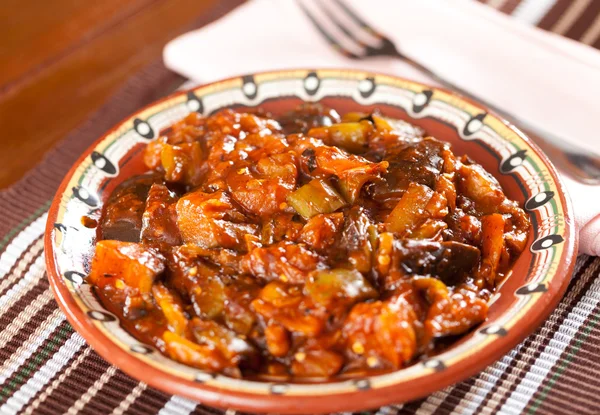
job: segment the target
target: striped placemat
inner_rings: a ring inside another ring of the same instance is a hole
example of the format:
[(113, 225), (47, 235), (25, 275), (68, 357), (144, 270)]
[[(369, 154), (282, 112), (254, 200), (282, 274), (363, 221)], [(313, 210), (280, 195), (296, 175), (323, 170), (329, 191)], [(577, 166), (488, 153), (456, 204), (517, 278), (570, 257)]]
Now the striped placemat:
[[(167, 395), (129, 377), (100, 358), (70, 326), (54, 301), (45, 275), (42, 240), (47, 209), (59, 182), (78, 155), (96, 138), (126, 115), (155, 99), (152, 89), (178, 79), (158, 62), (149, 66), (129, 81), (127, 85), (85, 124), (71, 134), (19, 183), (0, 193), (0, 414), (60, 414), (64, 413), (101, 414), (221, 414), (225, 413), (180, 397)], [(600, 414), (600, 308), (600, 259), (582, 256), (578, 259), (574, 276), (564, 299), (543, 326), (499, 361), (476, 376), (419, 401), (377, 409), (368, 413), (387, 414), (510, 414), (529, 413)], [(489, 0), (484, 2), (518, 18), (598, 47), (600, 1), (596, 0)], [(204, 23), (220, 13), (216, 10), (214, 16), (203, 16)]]
[(600, 48), (600, 1), (596, 0), (477, 0), (512, 16), (517, 19), (524, 22), (578, 41), (596, 48)]

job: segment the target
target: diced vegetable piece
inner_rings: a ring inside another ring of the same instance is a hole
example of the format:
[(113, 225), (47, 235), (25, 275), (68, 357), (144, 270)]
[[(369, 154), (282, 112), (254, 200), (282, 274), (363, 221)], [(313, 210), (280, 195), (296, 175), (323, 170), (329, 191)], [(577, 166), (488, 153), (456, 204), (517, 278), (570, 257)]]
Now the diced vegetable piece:
[(260, 292), (259, 297), (252, 302), (252, 308), (263, 317), (267, 321), (272, 320), (277, 322), (289, 331), (299, 333), (311, 337), (317, 336), (323, 329), (325, 324), (323, 320), (314, 314), (314, 309), (305, 300), (299, 287), (287, 286), (279, 282), (273, 282), (268, 284)]
[(504, 244), (504, 232), (505, 220), (502, 214), (492, 214), (483, 217), (481, 222), (482, 224), (482, 259), (480, 271), (480, 276), (484, 278), (489, 286), (493, 288), (496, 278)]
[(286, 355), (291, 348), (289, 334), (285, 328), (280, 325), (274, 323), (268, 325), (265, 330), (265, 338), (268, 350), (273, 356), (278, 357), (282, 357)]
[(199, 142), (193, 142), (189, 143), (183, 143), (176, 145), (164, 144), (161, 153), (161, 159), (162, 165), (165, 171), (165, 179), (170, 182), (177, 182), (192, 185), (196, 185), (200, 184), (200, 180), (202, 173), (202, 149)]
[(350, 270), (346, 269), (333, 269), (316, 271), (311, 273), (305, 287), (306, 294), (312, 298), (314, 302), (322, 305), (328, 307), (336, 301), (348, 302), (358, 301), (376, 297), (378, 293), (364, 277), (360, 272), (354, 269)]
[(224, 289), (224, 285), (220, 279), (217, 276), (201, 279), (196, 286), (191, 289), (190, 296), (196, 314), (201, 317), (210, 319), (215, 318), (222, 314), (226, 300)]
[(283, 115), (279, 120), (285, 133), (287, 134), (298, 133), (305, 133), (312, 128), (323, 126), (328, 126), (340, 122), (340, 116), (334, 109), (328, 108), (319, 103), (304, 103), (295, 109)]
[(363, 185), (368, 182), (375, 182), (380, 180), (382, 174), (386, 173), (389, 164), (386, 160), (378, 163), (372, 162), (363, 157), (350, 154), (336, 147), (323, 145), (317, 146), (313, 145), (309, 145), (302, 153), (305, 157), (301, 158), (301, 165), (303, 165), (303, 170), (308, 176), (319, 178), (327, 178), (335, 175), (338, 179), (340, 191), (349, 203), (354, 203), (358, 196)]
[(396, 200), (411, 183), (421, 184), (433, 189), (442, 170), (444, 162), (442, 156), (448, 145), (433, 138), (428, 137), (415, 142), (401, 142), (394, 144), (388, 143), (384, 140), (379, 140), (370, 144), (374, 151), (390, 163), (384, 176), (384, 182), (376, 183), (373, 194), (373, 198), (378, 201), (384, 202), (389, 199)]
[(272, 215), (271, 217), (263, 219), (261, 229), (261, 234), (260, 238), (263, 245), (270, 245), (286, 239), (290, 241), (295, 241), (303, 228), (303, 223), (299, 220), (294, 219), (295, 214), (291, 212), (282, 212)]
[(295, 162), (295, 157), (293, 153), (288, 152), (281, 154), (276, 154), (261, 158), (256, 165), (256, 171), (262, 175), (281, 179), (286, 178), (285, 182), (291, 187), (295, 185), (295, 179), (297, 174), (297, 170)]
[(523, 209), (519, 208), (516, 202), (507, 200), (505, 200), (503, 204), (499, 207), (499, 212), (504, 215), (506, 220), (505, 225), (505, 244), (510, 253), (513, 258), (520, 254), (525, 249), (530, 227), (530, 221), (528, 216)]
[(393, 130), (392, 121), (391, 119), (375, 114), (371, 114), (371, 118), (373, 121), (375, 126), (378, 130), (385, 131), (391, 131)]
[(254, 309), (265, 318), (272, 319), (276, 321), (290, 331), (305, 335), (311, 337), (317, 336), (323, 329), (325, 324), (323, 320), (310, 314), (304, 314), (303, 310), (292, 308), (286, 308), (278, 309), (271, 304), (261, 300), (254, 300), (252, 304)]
[(386, 221), (388, 231), (402, 235), (412, 230), (422, 221), (428, 217), (426, 208), (434, 193), (432, 190), (425, 186), (414, 183), (411, 183), (407, 190), (396, 206), (389, 215)]
[(253, 249), (261, 247), (262, 245), (258, 236), (249, 234), (245, 234), (247, 235), (244, 235), (244, 239), (246, 246), (246, 251), (252, 251)]
[(174, 333), (166, 330), (163, 334), (163, 339), (167, 354), (173, 359), (184, 364), (198, 368), (218, 372), (233, 366), (222, 354), (219, 350), (207, 345), (200, 345)]
[(101, 239), (112, 240), (117, 240), (129, 242), (139, 242), (142, 225), (142, 217), (144, 212), (146, 199), (152, 185), (159, 180), (158, 174), (146, 174), (126, 180), (117, 187), (106, 202), (104, 208), (104, 213), (101, 218), (100, 227)]
[(453, 179), (457, 170), (461, 164), (456, 157), (449, 147), (445, 147), (441, 153), (441, 156), (443, 160), (443, 166), (442, 170), (444, 175), (449, 178)]
[(481, 222), (477, 217), (467, 214), (460, 208), (456, 208), (453, 212), (446, 217), (445, 220), (449, 227), (447, 235), (451, 237), (454, 241), (468, 244), (476, 246), (480, 246), (481, 236)]
[(476, 208), (487, 214), (497, 212), (498, 208), (505, 199), (505, 197), (500, 186), (495, 178), (487, 172), (478, 164), (473, 164), (469, 165), (462, 165), (460, 168), (457, 183), (457, 191), (476, 203)]
[(449, 295), (449, 291), (447, 286), (441, 281), (435, 278), (426, 277), (424, 278), (416, 278), (412, 280), (414, 287), (420, 290), (424, 291), (426, 298), (430, 303), (434, 303), (446, 299)]
[(279, 280), (293, 284), (305, 283), (308, 273), (316, 269), (321, 263), (319, 256), (301, 245), (285, 243), (279, 243), (268, 247), (255, 248), (242, 259), (242, 270), (252, 275), (257, 278), (261, 278), (268, 281)]
[(435, 219), (442, 219), (449, 213), (447, 200), (443, 194), (436, 192), (434, 192), (431, 198), (427, 204), (425, 208), (428, 217)]
[(259, 226), (248, 223), (248, 219), (234, 206), (230, 198), (225, 192), (205, 193), (201, 191), (197, 191), (187, 194), (178, 201), (176, 206), (177, 214), (177, 224), (184, 242), (196, 244), (205, 248), (223, 247), (228, 248), (239, 248), (244, 246), (244, 236), (248, 234), (257, 235)]
[(385, 172), (387, 166), (387, 162), (383, 162), (378, 164), (372, 164), (368, 166), (345, 170), (339, 177), (339, 187), (341, 195), (350, 203), (355, 203), (359, 196), (362, 188), (366, 183), (380, 180), (380, 174)]
[(149, 294), (156, 277), (164, 271), (164, 257), (153, 249), (137, 243), (105, 240), (97, 242), (95, 254), (92, 263), (91, 271), (88, 280), (93, 285), (103, 287), (110, 282), (114, 283), (117, 279), (123, 281), (128, 287), (137, 289), (142, 294)]
[(154, 140), (150, 141), (144, 150), (143, 158), (145, 166), (152, 170), (158, 169), (162, 164), (161, 155), (163, 148), (167, 143), (167, 137), (162, 136)]
[[(217, 267), (208, 262), (209, 255), (218, 252), (202, 248), (195, 245), (182, 245), (172, 249), (168, 258), (170, 272), (167, 275), (167, 281), (170, 287), (174, 288), (185, 299), (190, 301), (195, 314), (201, 318), (212, 319), (222, 316), (227, 298), (225, 294), (225, 285), (221, 279), (221, 272), (228, 268), (226, 264)], [(226, 251), (222, 249), (220, 257), (226, 255)]]
[(367, 119), (370, 115), (371, 114), (360, 112), (349, 112), (344, 114), (343, 113), (341, 121), (344, 123), (353, 122), (358, 122), (364, 119)]
[(206, 345), (219, 351), (228, 361), (237, 366), (241, 364), (247, 367), (255, 367), (258, 362), (258, 358), (256, 350), (249, 342), (228, 328), (224, 327), (213, 321), (204, 321), (195, 317), (191, 322), (190, 328), (197, 343), (201, 345)]
[(311, 350), (304, 352), (299, 352), (295, 354), (294, 359), (291, 366), (291, 370), (293, 374), (299, 377), (326, 378), (334, 375), (340, 371), (344, 361), (343, 357), (334, 352), (326, 350)]
[(403, 137), (422, 137), (423, 133), (423, 130), (402, 120), (391, 118), (374, 113), (370, 115), (370, 119), (374, 121), (373, 122), (377, 130), (386, 132), (391, 133), (395, 133)]
[(447, 201), (449, 208), (453, 211), (456, 207), (456, 189), (453, 182), (450, 177), (449, 173), (444, 173), (438, 177), (435, 188), (435, 191), (440, 193), (444, 195)]
[(226, 298), (224, 314), (226, 325), (235, 332), (242, 335), (249, 335), (253, 329), (256, 323), (257, 317), (251, 308), (251, 301), (256, 298), (261, 288), (253, 277), (247, 277), (240, 277), (236, 278), (236, 284), (230, 284), (225, 288)]
[(381, 233), (378, 253), (379, 271), (382, 276), (388, 275), (394, 271), (403, 274), (430, 275), (437, 277), (449, 285), (455, 285), (463, 282), (465, 278), (472, 273), (479, 261), (480, 255), (479, 249), (473, 246), (452, 241), (440, 242), (413, 240), (394, 240), (389, 233)]
[(335, 243), (337, 235), (344, 221), (344, 215), (341, 213), (324, 214), (320, 214), (312, 217), (304, 226), (300, 234), (299, 240), (305, 243), (314, 249), (323, 251)]
[(190, 112), (185, 118), (171, 126), (168, 133), (168, 143), (177, 145), (183, 143), (190, 143), (204, 138), (205, 130), (204, 125), (207, 119), (197, 112)]
[(142, 219), (141, 240), (145, 243), (161, 243), (169, 245), (177, 245), (181, 243), (181, 238), (176, 223), (175, 203), (177, 199), (174, 193), (170, 192), (168, 188), (162, 184), (154, 183), (150, 189), (146, 203), (146, 207)]
[(437, 239), (441, 237), (441, 232), (449, 226), (442, 220), (431, 219), (427, 219), (426, 221), (411, 233), (410, 238), (413, 239)]
[(290, 286), (282, 282), (274, 281), (264, 286), (261, 290), (258, 297), (278, 308), (295, 307), (302, 301), (302, 289), (298, 286)]
[(270, 155), (259, 159), (255, 166), (248, 162), (246, 167), (241, 167), (242, 163), (239, 163), (240, 168), (232, 169), (226, 177), (226, 182), (233, 198), (237, 202), (247, 211), (255, 215), (262, 216), (271, 215), (285, 209), (286, 198), (290, 195), (296, 186), (297, 171), (295, 155), (288, 153)]
[(372, 264), (375, 246), (375, 242), (377, 238), (377, 231), (376, 227), (366, 214), (364, 208), (354, 206), (347, 212), (341, 237), (341, 245), (347, 252), (349, 263), (360, 272), (368, 273), (371, 268)]
[(412, 281), (417, 289), (424, 290), (428, 300), (431, 304), (424, 324), (427, 341), (434, 338), (439, 337), (462, 334), (477, 324), (481, 323), (487, 317), (488, 306), (485, 300), (476, 296), (473, 292), (466, 289), (458, 289), (454, 293), (450, 293), (445, 285), (440, 281), (434, 278), (420, 278)]
[(344, 200), (331, 185), (325, 180), (319, 179), (315, 179), (290, 194), (287, 198), (289, 205), (293, 207), (296, 212), (306, 219), (309, 219), (314, 216), (321, 213), (332, 213), (346, 205)]
[(154, 298), (168, 321), (169, 326), (169, 330), (180, 336), (185, 336), (188, 323), (183, 311), (183, 305), (180, 298), (161, 283), (157, 283), (152, 288), (152, 293)]
[(417, 350), (417, 335), (414, 326), (419, 323), (411, 304), (403, 296), (396, 296), (385, 302), (379, 301), (368, 303), (359, 303), (353, 307), (344, 324), (343, 329), (348, 350), (358, 354), (372, 357), (376, 359), (384, 359), (395, 368), (403, 367), (412, 359)]
[(368, 137), (373, 131), (373, 127), (371, 123), (367, 121), (361, 121), (357, 122), (348, 122), (336, 124), (326, 127), (319, 127), (311, 129), (307, 135), (323, 140), (324, 144), (338, 146), (352, 153), (361, 153), (367, 150), (368, 144)]

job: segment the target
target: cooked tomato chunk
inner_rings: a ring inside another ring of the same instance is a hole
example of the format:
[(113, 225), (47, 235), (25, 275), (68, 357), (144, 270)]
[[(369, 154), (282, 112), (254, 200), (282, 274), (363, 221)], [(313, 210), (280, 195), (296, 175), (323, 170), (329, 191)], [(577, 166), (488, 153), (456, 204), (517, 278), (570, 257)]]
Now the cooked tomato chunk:
[(92, 270), (88, 277), (89, 282), (95, 286), (102, 287), (110, 282), (114, 285), (116, 281), (120, 281), (130, 288), (136, 289), (142, 294), (147, 294), (151, 292), (154, 281), (165, 270), (164, 257), (152, 248), (136, 243), (108, 240), (98, 241), (92, 264)]
[(271, 281), (272, 280), (278, 280), (295, 284), (304, 283), (309, 272), (318, 268), (321, 264), (321, 260), (319, 256), (301, 245), (281, 243), (269, 247), (253, 249), (242, 261), (242, 270), (256, 277)]
[(184, 242), (196, 244), (202, 247), (209, 248), (219, 247), (230, 248), (240, 247), (246, 234), (258, 234), (258, 226), (247, 222), (247, 217), (235, 207), (229, 195), (222, 191), (207, 193), (200, 191), (196, 191), (183, 196), (177, 203), (177, 223)]
[(151, 186), (147, 197), (145, 209), (142, 218), (141, 238), (142, 242), (151, 244), (153, 243), (169, 245), (178, 245), (182, 242), (176, 222), (176, 215), (175, 204), (177, 197), (165, 185), (156, 183)]
[(418, 348), (415, 326), (419, 324), (415, 313), (411, 304), (405, 300), (401, 295), (384, 302), (378, 301), (371, 303), (361, 303), (354, 306), (344, 325), (343, 330), (346, 337), (347, 348), (357, 354), (370, 356), (378, 360), (382, 359), (395, 368), (399, 368), (407, 364), (412, 359)]

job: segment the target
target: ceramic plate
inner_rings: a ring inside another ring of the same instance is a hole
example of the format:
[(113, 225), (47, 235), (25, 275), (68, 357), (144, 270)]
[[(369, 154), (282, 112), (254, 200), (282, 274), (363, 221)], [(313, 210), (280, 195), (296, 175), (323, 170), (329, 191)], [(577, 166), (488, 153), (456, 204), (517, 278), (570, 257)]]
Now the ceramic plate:
[[(170, 96), (143, 109), (123, 121), (99, 139), (79, 158), (62, 183), (50, 209), (45, 240), (48, 276), (58, 302), (72, 324), (100, 355), (130, 375), (159, 389), (191, 398), (213, 406), (251, 411), (286, 413), (308, 413), (361, 410), (416, 399), (471, 376), (501, 357), (538, 326), (549, 314), (563, 295), (572, 272), (577, 245), (570, 203), (554, 168), (540, 150), (522, 133), (482, 106), (446, 91), (396, 77), (358, 71), (336, 70), (293, 70), (263, 73), (224, 80)], [(406, 120), (425, 129), (428, 134), (451, 143), (457, 155), (467, 154), (497, 177), (509, 198), (519, 201), (531, 216), (532, 226), (526, 251), (519, 257), (510, 276), (492, 297), (488, 320), (443, 353), (393, 373), (350, 380), (336, 380), (323, 384), (273, 383), (242, 380), (211, 374), (172, 361), (148, 345), (141, 344), (121, 327), (116, 317), (103, 308), (85, 282), (97, 232), (82, 225), (81, 216), (99, 217), (102, 206), (113, 188), (126, 178), (143, 172), (142, 149), (163, 129), (193, 111), (208, 115), (226, 107), (262, 107), (276, 114), (292, 109), (303, 101), (319, 101), (341, 112), (381, 110), (385, 115)]]

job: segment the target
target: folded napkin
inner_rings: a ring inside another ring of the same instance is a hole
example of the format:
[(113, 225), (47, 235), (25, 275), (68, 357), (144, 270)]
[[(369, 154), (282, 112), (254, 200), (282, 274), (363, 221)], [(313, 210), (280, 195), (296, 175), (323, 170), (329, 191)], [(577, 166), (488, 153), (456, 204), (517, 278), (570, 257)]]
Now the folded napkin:
[[(600, 146), (597, 122), (598, 109), (597, 98), (600, 94), (600, 52), (578, 43), (524, 24), (471, 0), (421, 0), (417, 2), (409, 0), (344, 0), (367, 21), (394, 41), (405, 54), (442, 74), (446, 79), (486, 99), (501, 108), (506, 108), (531, 124), (595, 152)], [(242, 74), (275, 69), (319, 67), (354, 68), (393, 74), (431, 84), (432, 80), (399, 60), (391, 58), (380, 58), (364, 61), (348, 59), (337, 53), (326, 43), (299, 8), (296, 0), (251, 0), (205, 28), (182, 35), (168, 44), (163, 52), (166, 66), (196, 82), (207, 82)], [(580, 252), (600, 256), (600, 187), (582, 185), (565, 177), (575, 209), (575, 218), (580, 234)], [(318, 14), (320, 9), (308, 0), (303, 0), (304, 5)], [(328, 5), (332, 10), (337, 6), (331, 1)]]

